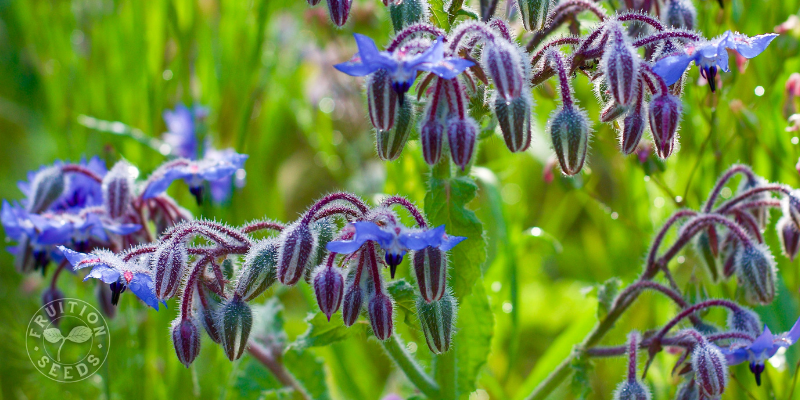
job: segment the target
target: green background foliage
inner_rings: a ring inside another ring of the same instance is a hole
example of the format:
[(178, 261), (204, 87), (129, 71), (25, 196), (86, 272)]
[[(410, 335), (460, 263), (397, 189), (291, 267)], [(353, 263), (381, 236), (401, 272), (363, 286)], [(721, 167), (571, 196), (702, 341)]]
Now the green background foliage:
[[(332, 190), (350, 190), (370, 200), (381, 194), (402, 194), (423, 207), (433, 222), (456, 227), (451, 233), (470, 237), (451, 254), (450, 284), (461, 299), (454, 350), (443, 357), (431, 357), (416, 321), (408, 284), (398, 283), (391, 288), (399, 306), (396, 326), (408, 349), (425, 367), (440, 373), (459, 366), (453, 388), (461, 399), (516, 399), (524, 397), (569, 353), (604, 311), (597, 302), (617, 287), (612, 277), (628, 284), (640, 271), (650, 238), (671, 212), (680, 207), (699, 207), (719, 174), (734, 162), (748, 163), (765, 178), (800, 187), (796, 165), (800, 150), (792, 141), (784, 113), (786, 78), (800, 69), (797, 29), (778, 38), (765, 53), (748, 63), (745, 74), (733, 68), (716, 94), (697, 84), (698, 72), (692, 69), (686, 89), (679, 151), (665, 162), (621, 156), (613, 129), (597, 122), (587, 167), (580, 176), (545, 182), (543, 172), (552, 151), (542, 127), (556, 104), (553, 80), (535, 90), (535, 138), (530, 151), (511, 155), (497, 134), (482, 140), (471, 179), (428, 170), (417, 142), (409, 142), (400, 160), (387, 164), (377, 159), (359, 80), (336, 72), (331, 65), (349, 58), (355, 50), (351, 32), (365, 33), (385, 44), (393, 30), (388, 12), (378, 0), (357, 0), (345, 29), (332, 28), (324, 4), (310, 9), (304, 1), (120, 0), (22, 1), (0, 1), (0, 194), (9, 200), (21, 197), (15, 183), (42, 163), (98, 155), (111, 164), (124, 156), (146, 175), (165, 159), (158, 152), (130, 136), (130, 127), (157, 138), (165, 131), (161, 112), (179, 102), (209, 106), (208, 128), (215, 144), (247, 153), (247, 185), (226, 205), (196, 207), (184, 184), (174, 184), (169, 193), (196, 214), (236, 224), (258, 217), (292, 220), (314, 199)], [(25, 351), (24, 332), (48, 281), (36, 275), (22, 277), (14, 271), (11, 255), (1, 252), (0, 263), (0, 392), (3, 398), (292, 398), (270, 374), (249, 356), (230, 364), (219, 347), (204, 337), (200, 356), (188, 371), (176, 359), (167, 329), (178, 308), (172, 301), (167, 309), (155, 313), (125, 294), (110, 326), (112, 342), (109, 358), (101, 372), (80, 384), (60, 384), (46, 379), (33, 368)], [(371, 338), (365, 320), (346, 330), (337, 314), (329, 324), (318, 312), (309, 286), (270, 290), (256, 309), (256, 330), (281, 343), (292, 343), (283, 360), (316, 398), (375, 399), (390, 393), (413, 396), (413, 387)], [(730, 29), (751, 35), (768, 32), (800, 9), (797, 1), (724, 0), (724, 9), (714, 1), (697, 1), (700, 31), (710, 38)], [(755, 309), (774, 332), (788, 329), (799, 314), (800, 269), (779, 254), (777, 236), (772, 229), (765, 234), (780, 267), (780, 293), (773, 305)], [(784, 369), (768, 366), (764, 386), (757, 388), (745, 365), (734, 367), (726, 399), (789, 399), (800, 349), (789, 350)], [(550, 398), (608, 399), (624, 371), (622, 358), (574, 363), (579, 373)], [(603, 343), (620, 344), (630, 329), (647, 330), (665, 322), (676, 309), (660, 297), (644, 295)], [(651, 368), (647, 379), (656, 399), (670, 399), (678, 381), (669, 374), (676, 355), (660, 354)], [(697, 254), (688, 251), (672, 266), (681, 285), (691, 289), (708, 282)], [(95, 287), (65, 273), (58, 283), (67, 296), (93, 301)], [(586, 76), (573, 79), (577, 98), (596, 122), (599, 111)], [(120, 135), (89, 128), (79, 123), (80, 115), (124, 123)], [(708, 295), (739, 298), (734, 281), (708, 289)], [(448, 25), (443, 1), (432, 0), (434, 19)], [(412, 281), (407, 261), (399, 268), (399, 278)], [(708, 316), (722, 323), (725, 314)]]

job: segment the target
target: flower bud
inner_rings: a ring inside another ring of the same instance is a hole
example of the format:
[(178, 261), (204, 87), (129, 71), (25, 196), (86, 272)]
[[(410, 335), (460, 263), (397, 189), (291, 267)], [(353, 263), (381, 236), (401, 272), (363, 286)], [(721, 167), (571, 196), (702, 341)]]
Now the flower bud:
[(588, 119), (584, 111), (574, 107), (563, 107), (556, 110), (550, 119), (548, 129), (551, 135), (553, 147), (562, 169), (563, 173), (569, 176), (575, 175), (583, 168), (588, 148), (588, 144), (590, 137), (590, 127)]
[(781, 202), (782, 206), (783, 215), (789, 218), (795, 225), (800, 230), (800, 190), (794, 190), (783, 198)]
[(380, 69), (367, 77), (367, 96), (369, 116), (372, 124), (379, 131), (391, 129), (394, 125), (397, 112), (398, 95), (396, 91), (392, 89), (392, 80), (389, 72), (384, 69)]
[(552, 0), (518, 0), (518, 8), (522, 18), (523, 24), (526, 30), (531, 31), (541, 30), (546, 24), (548, 20), (548, 15), (551, 8), (555, 2)]
[(175, 295), (182, 282), (183, 276), (188, 263), (188, 255), (187, 250), (182, 240), (167, 240), (158, 247), (151, 258), (151, 268), (154, 272), (154, 285), (155, 293), (158, 299), (163, 300), (169, 299)]
[(727, 326), (729, 330), (747, 333), (754, 337), (758, 337), (760, 335), (763, 326), (759, 317), (756, 313), (744, 307), (741, 307), (729, 313), (727, 322)]
[(522, 95), (525, 80), (525, 76), (519, 51), (514, 45), (502, 40), (498, 40), (487, 43), (484, 47), (482, 54), (482, 59), (485, 71), (487, 71), (493, 81), (499, 97), (507, 101), (510, 101)]
[[(64, 307), (63, 303), (64, 295), (57, 287), (50, 287), (45, 290), (42, 296), (42, 303), (46, 306), (45, 310), (48, 318), (55, 326), (59, 326), (60, 319), (64, 313)], [(107, 286), (106, 284), (101, 286)]]
[(352, 0), (327, 0), (327, 3), (330, 17), (332, 21), (336, 26), (340, 27), (344, 25), (347, 21), (350, 11), (352, 3)]
[(620, 105), (628, 105), (635, 99), (637, 89), (639, 65), (640, 61), (637, 53), (627, 39), (627, 35), (622, 32), (622, 27), (616, 24), (611, 27), (613, 32), (610, 36), (610, 40), (607, 42), (600, 65), (606, 79), (608, 87), (613, 99)]
[(677, 132), (682, 111), (682, 105), (680, 99), (670, 94), (661, 94), (652, 98), (649, 107), (649, 123), (655, 145), (656, 154), (663, 159), (669, 157), (674, 151), (677, 138)]
[(662, 15), (662, 20), (665, 25), (680, 29), (693, 30), (696, 25), (696, 9), (691, 0), (667, 0), (665, 10)]
[(223, 304), (220, 311), (221, 341), (222, 345), (227, 357), (232, 361), (240, 358), (247, 345), (248, 340), (252, 325), (252, 312), (250, 306), (241, 299), (238, 295), (234, 295), (232, 299)]
[(277, 273), (277, 256), (279, 247), (278, 241), (273, 238), (268, 238), (255, 243), (251, 248), (246, 255), (241, 272), (237, 281), (235, 292), (241, 296), (245, 301), (251, 301), (260, 295), (275, 282)]
[(704, 340), (700, 343), (696, 344), (691, 357), (691, 362), (697, 384), (699, 388), (705, 395), (713, 398), (722, 394), (727, 383), (727, 365), (725, 357), (715, 345), (710, 344)]
[(428, 7), (427, 1), (423, 0), (403, 0), (401, 1), (396, 1), (388, 6), (393, 27), (396, 33), (397, 32), (410, 25), (426, 20)]
[(428, 302), (419, 296), (416, 301), (417, 315), (429, 348), (435, 354), (441, 354), (447, 352), (450, 348), (452, 336), (454, 330), (457, 312), (457, 305), (455, 299), (449, 292), (440, 299), (432, 302)]
[(200, 335), (196, 324), (190, 319), (182, 319), (180, 318), (173, 323), (172, 330), (172, 337), (173, 343), (178, 359), (184, 366), (188, 368), (198, 355), (200, 348)]
[(499, 96), (495, 99), (495, 111), (506, 145), (511, 152), (518, 152), (526, 150), (529, 146), (531, 142), (531, 100), (526, 94), (509, 101)]
[(728, 233), (723, 240), (720, 253), (720, 258), (723, 262), (723, 276), (728, 279), (735, 272), (736, 258), (740, 248), (738, 239), (735, 238), (735, 235)]
[(776, 271), (774, 259), (765, 245), (761, 244), (744, 244), (738, 254), (735, 262), (736, 272), (740, 286), (743, 288), (746, 300), (752, 304), (760, 304), (765, 305), (771, 303), (775, 296), (775, 289)]
[(337, 311), (341, 305), (342, 301), (344, 286), (344, 278), (338, 269), (327, 265), (320, 265), (314, 273), (312, 280), (316, 298), (320, 309), (327, 317), (330, 322), (331, 315)]
[(607, 123), (615, 120), (624, 115), (628, 112), (628, 107), (619, 104), (614, 101), (609, 101), (606, 106), (602, 110), (599, 118), (601, 122)]
[(28, 212), (38, 214), (48, 209), (64, 192), (66, 185), (65, 176), (60, 166), (52, 166), (36, 173), (30, 185), (29, 193)]
[(413, 118), (413, 108), (412, 101), (406, 99), (401, 105), (397, 115), (397, 120), (394, 124), (393, 128), (389, 130), (377, 130), (376, 137), (377, 152), (379, 157), (385, 161), (391, 161), (396, 159), (400, 156), (409, 137)]
[(376, 293), (370, 300), (368, 306), (368, 314), (374, 335), (380, 340), (386, 340), (390, 338), (393, 332), (393, 303), (390, 297), (383, 293)]
[(629, 155), (635, 152), (640, 142), (644, 132), (646, 124), (646, 121), (643, 109), (641, 107), (637, 110), (631, 109), (622, 121), (622, 130), (620, 139), (622, 152), (626, 155)]
[(717, 267), (716, 257), (712, 248), (711, 238), (708, 230), (704, 230), (696, 236), (695, 243), (695, 249), (700, 256), (712, 281), (714, 282), (718, 282), (719, 276), (718, 265)]
[(422, 147), (423, 156), (427, 164), (434, 165), (438, 163), (440, 159), (443, 145), (443, 136), (445, 128), (445, 124), (438, 118), (424, 120), (424, 124), (420, 128), (420, 140)]
[(696, 384), (694, 378), (689, 381), (680, 385), (676, 393), (675, 400), (700, 400), (700, 396), (699, 389)]
[(132, 192), (134, 188), (134, 180), (130, 173), (131, 166), (126, 160), (121, 160), (115, 164), (113, 168), (103, 177), (102, 187), (103, 203), (106, 211), (112, 219), (116, 219), (125, 215), (132, 201)]
[(345, 326), (352, 326), (358, 318), (360, 314), (363, 302), (363, 291), (359, 285), (353, 285), (348, 288), (347, 294), (346, 293), (342, 302), (342, 315)]
[[(747, 177), (742, 179), (737, 190), (737, 194), (741, 194), (752, 189), (767, 185), (768, 183), (764, 178), (758, 177), (751, 178)], [(769, 220), (769, 207), (755, 207), (748, 210), (755, 219), (760, 230), (764, 230)], [(755, 201), (768, 200), (772, 197), (768, 192), (764, 191), (752, 195), (748, 197), (748, 201)]]
[(455, 164), (459, 166), (463, 170), (470, 162), (474, 153), (478, 129), (477, 125), (471, 117), (464, 119), (460, 119), (456, 117), (450, 119), (447, 123), (448, 142), (450, 147), (452, 158)]
[(203, 282), (198, 282), (198, 286), (196, 292), (199, 299), (198, 306), (199, 319), (204, 329), (210, 338), (216, 343), (221, 343), (221, 338), (220, 327), (217, 318), (219, 312), (221, 301), (218, 295), (210, 291)]
[(777, 222), (776, 227), (784, 255), (788, 257), (792, 262), (800, 249), (800, 231), (789, 218), (784, 216)]
[[(330, 218), (324, 218), (316, 221), (311, 224), (311, 229), (317, 238), (317, 245), (315, 253), (310, 262), (310, 264), (316, 266), (323, 263), (328, 252), (327, 251), (326, 246), (328, 242), (332, 241), (337, 230), (336, 226)], [(313, 271), (311, 268), (307, 268), (304, 278), (308, 284), (311, 282), (311, 276)]]
[(429, 303), (441, 299), (446, 292), (447, 270), (447, 256), (445, 252), (435, 247), (429, 247), (413, 253), (412, 261), (421, 295), (424, 300)]
[(651, 396), (649, 391), (640, 381), (636, 380), (633, 381), (625, 380), (618, 385), (613, 397), (614, 400), (650, 400)]
[(280, 245), (277, 258), (278, 262), (277, 276), (281, 283), (288, 286), (295, 285), (303, 275), (305, 270), (311, 266), (310, 262), (317, 246), (317, 239), (310, 227), (301, 221), (288, 226), (283, 230), (278, 238)]

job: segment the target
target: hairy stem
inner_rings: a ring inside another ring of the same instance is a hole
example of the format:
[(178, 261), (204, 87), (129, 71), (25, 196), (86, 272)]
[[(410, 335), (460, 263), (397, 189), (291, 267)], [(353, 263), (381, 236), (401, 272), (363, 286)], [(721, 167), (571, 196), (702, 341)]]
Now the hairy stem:
[(276, 357), (273, 351), (252, 340), (248, 341), (247, 348), (250, 354), (270, 371), (280, 383), (287, 387), (291, 387), (303, 400), (312, 400), (311, 396), (298, 380), (288, 371), (278, 357)]
[(395, 363), (403, 372), (410, 381), (427, 397), (433, 399), (441, 398), (440, 389), (436, 382), (427, 375), (422, 368), (405, 350), (399, 337), (396, 334), (387, 340), (380, 342), (383, 346), (386, 352)]

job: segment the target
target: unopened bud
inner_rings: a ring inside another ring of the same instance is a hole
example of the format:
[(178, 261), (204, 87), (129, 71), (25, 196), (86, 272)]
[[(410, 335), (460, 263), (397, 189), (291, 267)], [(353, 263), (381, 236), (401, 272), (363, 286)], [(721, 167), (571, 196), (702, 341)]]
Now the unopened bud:
[(457, 310), (457, 306), (455, 298), (449, 292), (437, 301), (429, 302), (419, 296), (416, 301), (417, 315), (429, 348), (435, 354), (441, 354), (447, 352), (450, 348), (451, 342), (456, 320)]
[(736, 272), (740, 286), (743, 288), (746, 300), (752, 304), (760, 304), (765, 305), (771, 303), (775, 296), (775, 291), (776, 271), (774, 259), (766, 246), (762, 244), (751, 244), (744, 244), (738, 254), (736, 261)]
[(649, 104), (649, 110), (648, 114), (650, 127), (655, 145), (656, 154), (663, 159), (669, 157), (675, 149), (677, 138), (677, 133), (682, 111), (682, 105), (679, 98), (670, 94), (661, 94), (654, 97)]
[(448, 141), (450, 148), (453, 161), (457, 165), (463, 170), (470, 162), (474, 153), (478, 129), (477, 125), (471, 117), (467, 117), (464, 119), (457, 118), (450, 119), (447, 123), (447, 127)]
[(499, 96), (495, 101), (495, 111), (506, 145), (511, 152), (518, 152), (526, 150), (529, 146), (531, 142), (531, 101), (528, 95), (523, 95), (509, 101)]
[(700, 396), (699, 389), (693, 378), (688, 382), (684, 383), (680, 385), (676, 393), (675, 400), (700, 400)]
[(487, 71), (493, 81), (499, 97), (507, 101), (510, 101), (521, 96), (523, 91), (525, 80), (525, 76), (519, 51), (515, 46), (503, 40), (496, 40), (485, 45), (482, 54), (482, 59), (485, 71)]
[(131, 166), (126, 160), (121, 160), (115, 164), (113, 168), (103, 177), (102, 188), (103, 202), (106, 210), (112, 219), (116, 219), (125, 215), (131, 203), (134, 181), (130, 173)]
[(727, 322), (727, 326), (729, 330), (737, 331), (746, 333), (754, 337), (758, 337), (761, 333), (763, 326), (759, 317), (756, 313), (744, 307), (741, 307), (729, 313)]
[(696, 25), (696, 16), (697, 12), (693, 3), (691, 0), (668, 0), (666, 3), (666, 9), (662, 16), (662, 20), (665, 25), (680, 29), (693, 30)]
[(377, 130), (376, 135), (376, 143), (378, 156), (385, 161), (392, 161), (396, 159), (400, 156), (409, 137), (413, 120), (413, 101), (407, 100), (401, 104), (397, 114), (397, 119), (392, 129), (386, 130)]
[(52, 166), (36, 173), (30, 185), (28, 198), (29, 197), (27, 208), (30, 213), (38, 214), (48, 209), (64, 192), (66, 185), (65, 176), (60, 166)]
[(172, 337), (173, 343), (178, 359), (184, 366), (188, 368), (198, 355), (200, 348), (200, 335), (197, 327), (192, 319), (182, 319), (180, 318), (173, 323), (172, 330)]
[(631, 381), (625, 380), (618, 385), (613, 398), (615, 400), (650, 400), (651, 396), (649, 390), (638, 380)]
[(352, 0), (327, 0), (328, 10), (329, 8), (329, 14), (332, 21), (336, 26), (341, 27), (347, 22), (352, 4)]
[(372, 329), (375, 336), (380, 340), (386, 340), (390, 338), (393, 332), (393, 303), (390, 297), (383, 293), (376, 293), (370, 300), (368, 306), (368, 313)]
[[(752, 178), (746, 177), (741, 180), (736, 194), (740, 194), (750, 190), (758, 188), (769, 184), (768, 180), (757, 176)], [(762, 206), (750, 208), (749, 211), (755, 219), (760, 230), (764, 230), (769, 220), (769, 207)], [(748, 201), (757, 201), (768, 200), (772, 197), (767, 190), (748, 196)]]
[(339, 309), (342, 303), (344, 284), (344, 279), (340, 271), (332, 266), (324, 265), (320, 265), (314, 273), (312, 279), (314, 290), (319, 308), (327, 317), (330, 322), (331, 315)]
[(800, 190), (794, 190), (783, 198), (781, 202), (782, 206), (783, 215), (789, 218), (795, 225), (800, 230)]
[(619, 104), (614, 101), (609, 101), (606, 106), (602, 110), (599, 118), (601, 122), (607, 123), (616, 120), (620, 117), (624, 115), (628, 112), (628, 107)]
[(583, 167), (587, 153), (590, 136), (590, 127), (588, 118), (583, 110), (574, 107), (558, 108), (550, 119), (548, 130), (550, 131), (553, 147), (562, 169), (563, 173), (569, 176), (577, 174)]
[(720, 395), (724, 392), (727, 382), (727, 365), (725, 357), (716, 345), (710, 344), (705, 340), (695, 345), (696, 346), (692, 352), (691, 362), (697, 384), (700, 390), (707, 396), (713, 398)]
[(221, 343), (221, 336), (218, 318), (221, 301), (218, 295), (210, 291), (203, 282), (199, 282), (197, 293), (199, 299), (198, 306), (199, 319), (204, 329), (210, 338), (216, 343)]
[(281, 283), (288, 286), (296, 284), (303, 275), (306, 269), (312, 265), (310, 262), (317, 246), (317, 239), (310, 227), (301, 221), (288, 226), (283, 230), (278, 238), (280, 245), (278, 256), (278, 263), (277, 276)]
[(241, 296), (246, 301), (251, 301), (260, 295), (275, 282), (277, 273), (277, 256), (279, 248), (278, 240), (272, 238), (268, 238), (255, 243), (248, 252), (245, 257), (241, 272), (237, 281), (235, 292)]
[(800, 249), (800, 231), (789, 218), (784, 216), (780, 219), (776, 225), (783, 252), (792, 262), (798, 253), (798, 249)]
[(351, 285), (344, 296), (342, 304), (342, 315), (345, 326), (351, 326), (355, 323), (359, 316), (363, 305), (363, 291), (359, 285)]
[(221, 339), (221, 343), (228, 358), (233, 361), (241, 357), (246, 347), (252, 325), (252, 312), (249, 305), (242, 300), (240, 296), (234, 295), (232, 299), (223, 304), (220, 311)]
[[(316, 221), (311, 224), (311, 229), (317, 238), (317, 245), (315, 253), (310, 262), (314, 266), (319, 265), (323, 263), (328, 252), (327, 253), (326, 244), (332, 241), (337, 230), (336, 226), (330, 218), (323, 218)], [(306, 271), (304, 278), (308, 284), (311, 282), (311, 275), (313, 271), (310, 267)]]
[(628, 105), (634, 100), (637, 90), (639, 66), (640, 61), (638, 55), (629, 41), (628, 43), (627, 35), (623, 33), (623, 29), (618, 23), (611, 26), (612, 32), (605, 48), (601, 62), (601, 68), (608, 83), (608, 87), (613, 99), (619, 104), (624, 105)]
[(395, 32), (397, 32), (408, 26), (416, 23), (425, 21), (427, 16), (428, 5), (426, 0), (403, 0), (401, 1), (396, 1), (388, 6), (389, 8), (390, 15)]
[(42, 303), (46, 306), (45, 309), (48, 319), (56, 326), (60, 324), (60, 319), (64, 313), (64, 306), (63, 302), (64, 296), (62, 292), (56, 287), (50, 287), (45, 290), (42, 296)]
[(551, 0), (518, 0), (518, 8), (522, 18), (523, 24), (526, 30), (531, 31), (541, 30), (546, 24), (548, 20), (548, 15), (555, 1)]
[(622, 151), (626, 156), (635, 152), (640, 142), (644, 132), (646, 124), (645, 116), (642, 108), (641, 107), (637, 110), (632, 109), (624, 118), (622, 124), (622, 130), (620, 139)]
[(158, 299), (165, 300), (173, 297), (176, 293), (182, 282), (183, 276), (188, 263), (188, 255), (185, 243), (181, 240), (167, 240), (160, 245), (154, 253), (151, 259), (151, 267), (154, 272), (154, 285), (155, 293)]
[(438, 163), (441, 156), (443, 144), (443, 137), (445, 129), (445, 124), (437, 118), (424, 121), (424, 123), (420, 128), (420, 139), (424, 158), (427, 164), (434, 165)]
[(446, 292), (447, 270), (447, 256), (445, 252), (435, 247), (428, 247), (422, 250), (414, 252), (412, 259), (417, 281), (422, 299), (429, 303), (441, 299)]
[(380, 69), (367, 77), (367, 98), (370, 121), (375, 128), (380, 131), (390, 129), (394, 126), (397, 109), (398, 98), (397, 93), (392, 87), (392, 80), (388, 71), (384, 69)]

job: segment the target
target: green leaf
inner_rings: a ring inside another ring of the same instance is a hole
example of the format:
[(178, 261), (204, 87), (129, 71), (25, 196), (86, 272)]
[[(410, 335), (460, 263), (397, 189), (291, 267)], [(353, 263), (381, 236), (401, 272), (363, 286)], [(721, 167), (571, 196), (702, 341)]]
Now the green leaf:
[(315, 356), (310, 350), (303, 351), (295, 349), (291, 349), (284, 354), (283, 362), (286, 367), (302, 385), (306, 390), (312, 399), (323, 400), (330, 399), (325, 377), (324, 363), (322, 359)]
[(429, 1), (431, 13), (431, 18), (434, 25), (445, 30), (448, 30), (450, 25), (448, 18), (447, 12), (445, 10), (445, 0), (431, 0)]
[(277, 344), (283, 348), (286, 340), (286, 334), (283, 329), (284, 322), (283, 313), (283, 306), (277, 297), (269, 299), (266, 303), (253, 306), (253, 314), (255, 318), (252, 334), (254, 339), (271, 346)]
[(416, 317), (416, 311), (415, 302), (416, 295), (414, 287), (405, 280), (397, 280), (392, 282), (387, 286), (387, 290), (394, 300), (395, 304), (395, 310), (400, 310), (403, 312), (404, 316), (403, 320), (407, 326), (415, 330), (420, 330), (419, 322)]
[(591, 391), (591, 383), (589, 375), (590, 375), (593, 369), (593, 365), (588, 357), (575, 357), (570, 366), (573, 371), (571, 383), (571, 390), (576, 399), (581, 400), (587, 399), (589, 394)]
[(465, 16), (474, 20), (480, 20), (480, 18), (476, 13), (472, 11), (467, 9), (462, 8), (457, 11), (456, 16)]
[(622, 283), (620, 279), (614, 277), (597, 286), (597, 293), (598, 301), (597, 316), (599, 320), (604, 319), (611, 307), (621, 287)]
[(309, 326), (306, 332), (299, 336), (294, 342), (289, 345), (289, 348), (300, 351), (309, 348), (323, 346), (344, 340), (353, 335), (366, 335), (368, 324), (359, 322), (350, 327), (345, 327), (340, 313), (333, 314), (329, 322), (327, 318), (323, 313), (318, 312), (310, 315), (305, 319)]
[[(66, 339), (72, 342), (77, 343), (82, 343), (90, 339), (92, 335), (92, 329), (86, 326), (77, 326), (72, 329)], [(59, 334), (60, 337), (60, 331)]]
[(43, 334), (46, 340), (51, 343), (56, 343), (62, 340), (63, 338), (62, 334), (58, 328), (49, 328), (45, 330), (44, 330)]
[(473, 289), (472, 294), (462, 299), (460, 304), (457, 325), (457, 334), (454, 340), (456, 355), (457, 379), (457, 388), (458, 398), (468, 395), (476, 389), (476, 381), (480, 370), (486, 362), (491, 349), (491, 342), (494, 325), (494, 318), (482, 284), (477, 284)]

